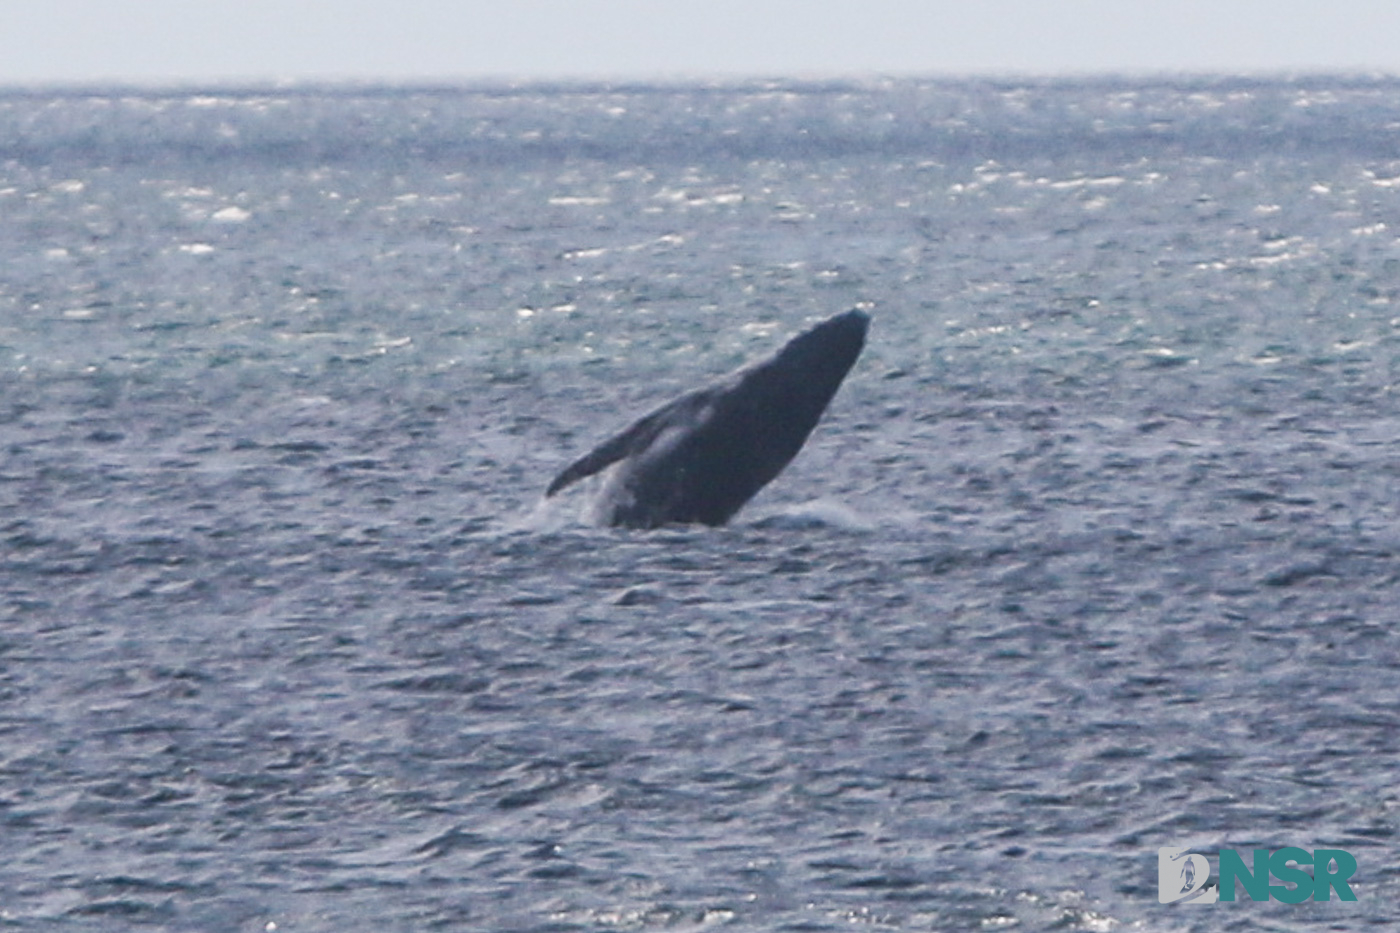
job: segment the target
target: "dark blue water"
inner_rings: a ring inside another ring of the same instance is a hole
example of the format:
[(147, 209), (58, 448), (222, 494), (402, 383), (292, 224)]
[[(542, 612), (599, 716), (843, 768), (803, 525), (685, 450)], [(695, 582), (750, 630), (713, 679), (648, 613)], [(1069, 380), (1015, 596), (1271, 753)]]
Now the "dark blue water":
[[(916, 82), (691, 86), (18, 92), (0, 93), (0, 927), (18, 929), (325, 930), (1376, 929), (1400, 920), (1396, 848), (1400, 735), (1400, 83), (1319, 78), (1271, 81)], [(799, 459), (725, 529), (603, 530), (585, 524), (589, 489), (542, 506), (541, 491), (560, 468), (636, 415), (772, 349), (811, 321), (859, 304), (874, 315), (869, 346)], [(1356, 856), (1355, 903), (1160, 905), (1156, 849), (1282, 848), (1343, 848)]]

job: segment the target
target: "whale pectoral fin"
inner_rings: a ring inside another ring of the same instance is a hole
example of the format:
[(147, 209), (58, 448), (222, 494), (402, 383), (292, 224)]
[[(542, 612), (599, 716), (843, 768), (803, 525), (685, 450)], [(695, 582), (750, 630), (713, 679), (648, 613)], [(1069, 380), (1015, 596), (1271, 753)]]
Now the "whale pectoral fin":
[(544, 494), (549, 497), (573, 483), (600, 471), (626, 456), (631, 449), (634, 437), (641, 423), (605, 442), (583, 457), (573, 463), (555, 477)]
[(645, 450), (668, 423), (676, 409), (690, 402), (691, 396), (687, 396), (666, 405), (644, 417), (567, 467), (551, 482), (545, 493), (547, 499), (574, 482), (599, 472), (616, 462), (638, 451)]

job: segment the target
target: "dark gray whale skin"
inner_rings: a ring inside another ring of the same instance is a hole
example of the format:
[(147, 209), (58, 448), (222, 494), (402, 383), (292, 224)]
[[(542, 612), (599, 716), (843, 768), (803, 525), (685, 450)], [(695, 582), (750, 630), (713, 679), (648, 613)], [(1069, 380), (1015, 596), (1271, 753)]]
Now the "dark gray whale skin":
[(864, 311), (854, 310), (832, 317), (792, 339), (772, 357), (746, 367), (716, 383), (683, 396), (645, 416), (562, 471), (546, 489), (548, 498), (572, 483), (622, 461), (600, 497), (600, 521), (613, 526), (648, 529), (671, 523), (725, 524), (752, 496), (777, 476), (798, 453), (863, 349), (870, 318)]

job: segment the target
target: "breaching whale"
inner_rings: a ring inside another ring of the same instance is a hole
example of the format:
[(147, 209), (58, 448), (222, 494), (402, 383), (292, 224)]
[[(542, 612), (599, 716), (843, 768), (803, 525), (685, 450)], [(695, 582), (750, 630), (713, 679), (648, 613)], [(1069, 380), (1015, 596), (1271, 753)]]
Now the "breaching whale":
[(778, 475), (798, 453), (863, 349), (870, 317), (859, 309), (832, 317), (792, 339), (772, 357), (750, 365), (713, 384), (687, 394), (651, 412), (562, 471), (547, 487), (548, 498), (572, 483), (619, 463), (599, 498), (599, 520), (609, 525), (647, 529), (670, 523), (724, 524), (755, 494)]

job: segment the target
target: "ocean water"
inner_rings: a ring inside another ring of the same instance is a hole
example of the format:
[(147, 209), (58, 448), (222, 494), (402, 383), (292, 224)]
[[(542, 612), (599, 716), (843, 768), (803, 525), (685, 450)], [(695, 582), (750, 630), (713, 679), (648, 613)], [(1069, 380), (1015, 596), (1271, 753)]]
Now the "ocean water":
[[(545, 930), (1361, 930), (1400, 922), (1400, 394), (1400, 82), (1389, 79), (782, 82), (719, 85), (11, 91), (0, 93), (0, 929), (250, 931)], [(728, 527), (617, 531), (587, 524), (588, 488), (542, 503), (556, 471), (639, 413), (772, 350), (812, 321), (857, 305), (873, 314), (869, 345), (801, 456)], [(1356, 856), (1355, 902), (1160, 905), (1156, 849), (1282, 848), (1342, 848)]]

